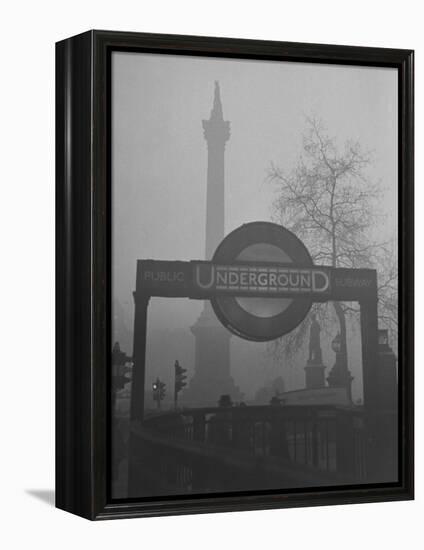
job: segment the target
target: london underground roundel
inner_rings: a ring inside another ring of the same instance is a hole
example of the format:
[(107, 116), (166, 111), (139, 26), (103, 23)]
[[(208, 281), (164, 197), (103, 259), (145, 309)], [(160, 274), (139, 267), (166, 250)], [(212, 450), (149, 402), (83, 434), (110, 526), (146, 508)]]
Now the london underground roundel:
[[(217, 296), (211, 299), (211, 304), (220, 322), (233, 333), (245, 339), (256, 341), (271, 341), (288, 333), (298, 326), (306, 316), (312, 306), (312, 300), (306, 296), (292, 297), (252, 297), (236, 296)], [(220, 243), (212, 259), (213, 264), (234, 264), (246, 262), (258, 262), (258, 274), (249, 275), (251, 285), (260, 284), (269, 274), (265, 275), (260, 273), (268, 262), (273, 266), (280, 264), (288, 266), (292, 264), (298, 268), (313, 266), (312, 258), (304, 245), (293, 233), (281, 226), (270, 222), (254, 222), (243, 225), (232, 232)], [(295, 277), (291, 272), (290, 277)]]

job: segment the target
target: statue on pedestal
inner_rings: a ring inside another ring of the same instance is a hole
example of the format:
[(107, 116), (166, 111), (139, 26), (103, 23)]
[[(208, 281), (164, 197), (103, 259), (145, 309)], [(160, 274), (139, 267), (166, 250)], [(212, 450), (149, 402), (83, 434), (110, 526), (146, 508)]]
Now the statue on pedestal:
[(312, 317), (312, 321), (310, 331), (309, 352), (309, 356), (308, 363), (312, 363), (320, 365), (322, 364), (322, 354), (320, 342), (320, 335), (321, 329), (316, 317), (315, 313)]
[(312, 317), (312, 321), (310, 329), (309, 352), (309, 356), (305, 370), (306, 381), (305, 381), (306, 389), (316, 389), (325, 387), (325, 380), (324, 373), (325, 367), (322, 362), (322, 353), (320, 341), (320, 335), (321, 329), (315, 314)]

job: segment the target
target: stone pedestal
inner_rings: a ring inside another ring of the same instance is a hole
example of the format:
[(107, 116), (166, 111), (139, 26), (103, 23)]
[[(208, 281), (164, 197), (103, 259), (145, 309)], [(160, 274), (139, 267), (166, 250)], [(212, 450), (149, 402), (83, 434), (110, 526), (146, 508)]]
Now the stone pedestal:
[(312, 361), (308, 361), (305, 367), (305, 389), (315, 389), (322, 388), (326, 386), (325, 381), (325, 376), (324, 372), (326, 368), (322, 363), (315, 363)]
[(351, 384), (352, 386), (353, 377), (347, 367), (347, 362), (345, 358), (339, 353), (337, 353), (336, 358), (336, 362), (331, 370), (327, 378), (328, 386), (336, 388), (346, 388), (347, 393), (349, 401), (352, 402), (352, 391)]
[(191, 330), (195, 338), (195, 372), (181, 398), (181, 403), (186, 406), (216, 406), (221, 395), (228, 394), (233, 402), (240, 401), (243, 396), (230, 374), (230, 342), (231, 334), (218, 322), (209, 302), (205, 302), (205, 306), (199, 318)]

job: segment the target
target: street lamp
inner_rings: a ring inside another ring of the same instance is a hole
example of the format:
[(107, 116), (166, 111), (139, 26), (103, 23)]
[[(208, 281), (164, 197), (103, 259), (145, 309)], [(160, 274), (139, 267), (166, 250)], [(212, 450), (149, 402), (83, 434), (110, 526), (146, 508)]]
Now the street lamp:
[(341, 350), (341, 337), (340, 333), (337, 333), (337, 334), (332, 341), (331, 346), (333, 350), (336, 354), (339, 354)]

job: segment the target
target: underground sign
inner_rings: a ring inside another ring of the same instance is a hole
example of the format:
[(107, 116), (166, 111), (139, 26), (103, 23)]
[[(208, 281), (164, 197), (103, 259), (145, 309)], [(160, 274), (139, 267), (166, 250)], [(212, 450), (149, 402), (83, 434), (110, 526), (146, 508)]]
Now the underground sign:
[[(219, 245), (209, 265), (209, 280), (207, 273), (199, 271), (197, 282), (206, 286), (211, 283), (211, 278), (221, 292), (210, 298), (215, 313), (222, 324), (233, 333), (245, 339), (256, 341), (269, 341), (288, 333), (298, 326), (306, 316), (312, 306), (312, 300), (307, 294), (308, 288), (313, 292), (326, 291), (328, 287), (328, 277), (325, 272), (314, 271), (312, 258), (303, 243), (292, 233), (283, 227), (269, 222), (253, 222), (242, 226), (230, 233)], [(220, 287), (226, 288), (234, 294), (225, 295)], [(249, 288), (255, 291), (255, 297), (249, 297)], [(257, 294), (263, 291), (263, 297)], [(285, 296), (278, 297), (279, 292)], [(295, 269), (289, 268), (291, 263)], [(224, 266), (220, 273), (220, 265)]]

